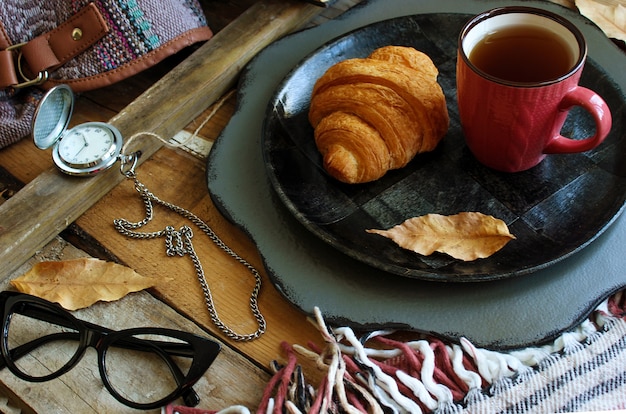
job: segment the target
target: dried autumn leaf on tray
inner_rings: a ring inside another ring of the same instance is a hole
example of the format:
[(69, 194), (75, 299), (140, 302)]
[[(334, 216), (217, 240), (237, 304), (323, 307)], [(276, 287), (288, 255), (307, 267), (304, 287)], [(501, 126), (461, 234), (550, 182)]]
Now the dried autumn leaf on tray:
[(90, 258), (53, 262), (43, 262), (35, 264), (32, 269), (23, 275), (11, 281), (12, 285), (22, 293), (26, 293), (59, 303), (64, 309), (75, 310), (89, 306), (98, 301), (113, 301), (121, 298), (127, 294), (145, 289), (155, 285), (155, 279), (142, 276), (127, 267), (113, 263)]
[(626, 3), (622, 0), (576, 0), (575, 3), (581, 14), (591, 20), (601, 28), (607, 36), (624, 41), (626, 41)]
[(447, 216), (436, 214), (429, 214), (424, 216), (412, 218), (388, 230), (367, 230), (367, 232), (378, 234), (391, 239), (401, 247), (426, 256), (436, 251), (447, 254), (457, 259), (468, 261), (489, 257), (507, 244), (510, 240), (515, 239), (504, 222), (491, 216), (475, 212), (465, 212), (455, 215)]

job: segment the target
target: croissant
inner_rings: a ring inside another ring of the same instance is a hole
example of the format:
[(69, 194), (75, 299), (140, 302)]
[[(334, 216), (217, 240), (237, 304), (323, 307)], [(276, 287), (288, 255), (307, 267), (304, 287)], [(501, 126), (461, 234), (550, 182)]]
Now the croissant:
[(403, 167), (419, 153), (434, 150), (447, 131), (449, 120), (445, 99), (441, 88), (437, 82), (438, 70), (427, 55), (409, 47), (387, 46), (376, 50), (366, 58), (348, 59), (333, 65), (318, 79), (313, 88), (308, 116), (314, 131), (315, 144), (323, 157), (324, 168), (331, 176), (345, 183), (361, 183), (373, 181), (383, 176), (387, 171)]

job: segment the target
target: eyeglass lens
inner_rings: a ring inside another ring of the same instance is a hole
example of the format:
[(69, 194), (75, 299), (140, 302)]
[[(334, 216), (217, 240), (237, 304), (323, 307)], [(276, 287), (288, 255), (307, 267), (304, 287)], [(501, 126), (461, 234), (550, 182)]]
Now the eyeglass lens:
[(31, 317), (21, 313), (17, 312), (12, 314), (7, 336), (10, 354), (14, 355), (17, 350), (25, 349), (29, 352), (25, 356), (16, 355), (12, 358), (17, 369), (34, 380), (40, 379), (45, 380), (46, 377), (52, 377), (69, 364), (80, 348), (80, 338), (79, 329), (74, 324), (72, 320), (60, 316), (57, 324)]
[[(167, 397), (176, 391), (188, 372), (193, 360), (193, 355), (179, 356), (169, 351), (180, 348), (190, 350), (194, 347), (184, 340), (164, 335), (139, 333), (127, 334), (123, 331), (105, 340), (107, 346), (99, 351), (102, 355), (103, 381), (107, 382), (113, 393), (132, 403), (141, 404), (149, 404)], [(13, 362), (18, 370), (31, 381), (44, 381), (55, 377), (70, 369), (78, 360), (85, 347), (81, 348), (80, 329), (73, 320), (58, 314), (53, 317), (41, 317), (41, 310), (35, 305), (27, 305), (14, 308), (7, 330), (7, 338), (9, 353)]]
[[(163, 399), (173, 392), (179, 386), (170, 366), (177, 366), (182, 376), (186, 376), (192, 363), (192, 358), (174, 356), (165, 352), (163, 346), (170, 344), (188, 344), (183, 341), (171, 337), (158, 335), (133, 335), (135, 336), (121, 338), (108, 346), (105, 356), (105, 364), (106, 376), (111, 387), (122, 397), (127, 400), (142, 404), (146, 404)], [(123, 343), (129, 340), (141, 342), (142, 350), (131, 350)]]

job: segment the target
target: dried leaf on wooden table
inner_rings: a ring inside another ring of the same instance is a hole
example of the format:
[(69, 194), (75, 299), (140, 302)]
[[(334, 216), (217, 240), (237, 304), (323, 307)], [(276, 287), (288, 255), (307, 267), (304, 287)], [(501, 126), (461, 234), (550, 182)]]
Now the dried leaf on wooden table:
[(156, 279), (142, 276), (126, 266), (91, 258), (81, 258), (81, 259), (53, 262), (43, 262), (35, 264), (32, 269), (23, 275), (10, 282), (18, 291), (43, 298), (50, 301), (59, 303), (64, 309), (73, 310), (87, 307), (98, 301), (112, 301), (120, 299), (129, 293), (139, 291), (154, 286)]
[(464, 212), (449, 216), (433, 214), (412, 218), (388, 230), (367, 230), (367, 232), (377, 234), (389, 238), (401, 247), (426, 256), (436, 251), (447, 254), (457, 259), (468, 261), (489, 257), (507, 244), (510, 240), (515, 239), (504, 222), (491, 216), (476, 212)]

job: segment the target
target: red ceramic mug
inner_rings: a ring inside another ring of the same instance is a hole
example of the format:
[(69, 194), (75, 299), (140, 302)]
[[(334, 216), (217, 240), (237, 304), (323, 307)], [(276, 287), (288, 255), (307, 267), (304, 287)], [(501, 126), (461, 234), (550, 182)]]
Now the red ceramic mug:
[[(609, 133), (612, 121), (610, 111), (603, 99), (593, 91), (578, 85), (586, 57), (586, 44), (582, 33), (569, 21), (551, 12), (535, 8), (510, 6), (494, 9), (476, 16), (466, 24), (460, 33), (457, 66), (457, 97), (461, 123), (467, 145), (476, 158), (485, 165), (499, 171), (514, 172), (526, 170), (540, 163), (547, 154), (584, 152), (598, 146)], [(595, 135), (581, 139), (573, 139), (562, 136), (560, 132), (569, 110), (579, 105), (592, 115), (596, 126)]]

